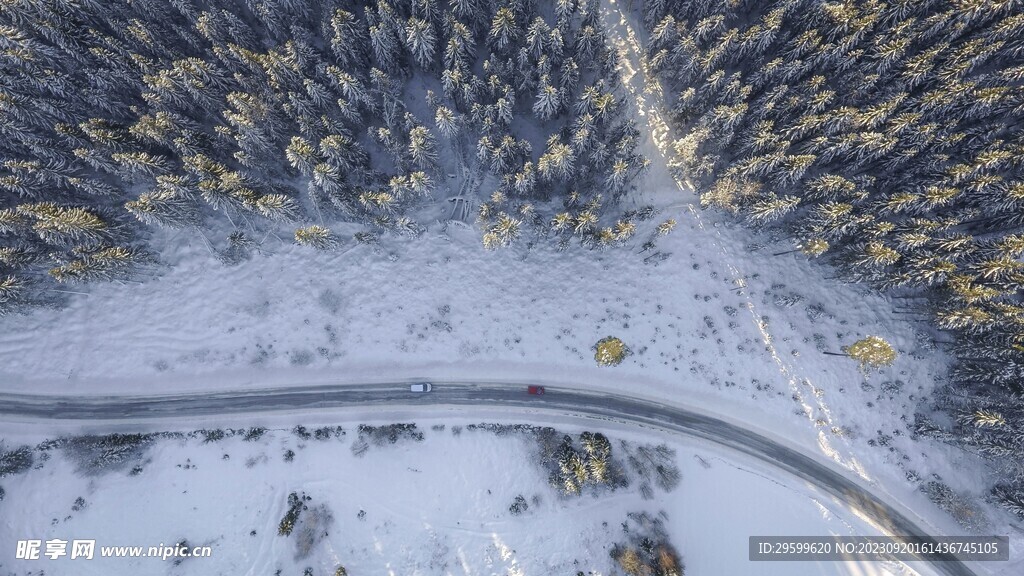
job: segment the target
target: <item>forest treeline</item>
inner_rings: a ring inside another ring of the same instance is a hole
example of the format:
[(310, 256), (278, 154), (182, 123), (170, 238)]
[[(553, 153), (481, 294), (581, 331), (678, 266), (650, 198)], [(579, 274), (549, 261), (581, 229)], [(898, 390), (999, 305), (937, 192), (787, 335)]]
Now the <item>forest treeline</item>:
[(857, 1), (647, 0), (643, 16), (649, 36), (647, 57), (671, 97), (671, 118), (678, 135), (673, 145), (671, 167), (698, 187), (703, 205), (728, 211), (752, 226), (778, 226), (792, 237), (797, 250), (832, 263), (845, 280), (872, 284), (907, 309), (925, 313), (939, 329), (952, 334), (956, 365), (936, 404), (950, 419), (920, 417), (915, 430), (955, 442), (991, 460), (999, 471), (992, 498), (1024, 517), (1024, 308), (1020, 299), (1024, 277), (1024, 6), (1017, 0), (861, 0)]
[[(124, 279), (154, 260), (152, 227), (180, 228), (201, 236), (227, 263), (242, 261), (269, 234), (286, 228), (297, 243), (328, 250), (344, 242), (372, 242), (382, 234), (418, 234), (425, 226), (416, 217), (446, 213), (458, 220), (475, 218), (487, 248), (506, 246), (519, 237), (547, 236), (565, 246), (574, 240), (586, 246), (615, 245), (631, 237), (647, 212), (618, 213), (614, 203), (647, 163), (636, 151), (638, 135), (617, 85), (617, 63), (602, 30), (596, 0), (322, 0), (8, 0), (0, 6), (0, 313), (50, 300), (58, 283)], [(343, 222), (363, 226), (352, 238), (340, 238), (330, 227)]]

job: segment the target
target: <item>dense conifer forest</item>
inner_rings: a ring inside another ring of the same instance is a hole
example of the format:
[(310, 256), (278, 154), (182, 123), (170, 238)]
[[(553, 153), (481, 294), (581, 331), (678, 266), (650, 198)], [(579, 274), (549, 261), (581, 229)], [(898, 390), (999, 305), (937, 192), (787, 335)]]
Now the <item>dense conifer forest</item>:
[[(151, 240), (162, 227), (197, 236), (228, 265), (242, 262), (269, 237), (324, 250), (394, 234), (417, 235), (439, 214), (477, 226), (486, 248), (539, 239), (594, 248), (624, 243), (653, 210), (623, 211), (616, 205), (649, 161), (636, 152), (640, 136), (619, 82), (617, 54), (607, 44), (596, 0), (0, 0), (0, 314), (54, 303), (65, 283), (128, 279), (160, 261)], [(642, 4), (648, 62), (670, 96), (674, 137), (670, 169), (696, 186), (703, 206), (726, 211), (754, 227), (772, 226), (792, 237), (797, 250), (835, 266), (843, 280), (870, 284), (931, 323), (958, 361), (934, 405), (950, 417), (920, 418), (916, 431), (954, 442), (993, 461), (1001, 476), (992, 498), (1024, 517), (1024, 259), (1024, 8), (1018, 0), (650, 0)], [(361, 231), (342, 235), (335, 230), (349, 225)]]
[(775, 226), (787, 233), (801, 252), (833, 263), (843, 280), (868, 283), (891, 295), (899, 306), (923, 314), (954, 339), (949, 346), (958, 361), (937, 405), (951, 416), (945, 423), (922, 417), (917, 432), (955, 441), (995, 462), (1005, 481), (993, 490), (993, 496), (1012, 511), (1024, 516), (1024, 306), (1021, 301), (1024, 265), (1024, 6), (1013, 0), (772, 1), (730, 0), (649, 0), (644, 7), (644, 21), (650, 35), (647, 56), (672, 98), (671, 120), (677, 132), (671, 167), (698, 188), (702, 205), (728, 211), (754, 227)]
[[(633, 235), (638, 214), (618, 214), (612, 206), (647, 161), (635, 152), (638, 134), (617, 87), (617, 62), (604, 37), (595, 2), (458, 1), (157, 0), (13, 0), (0, 5), (0, 148), (2, 152), (0, 222), (0, 311), (47, 299), (49, 284), (127, 278), (156, 257), (146, 245), (152, 227), (182, 228), (199, 235), (228, 262), (238, 262), (270, 234), (288, 225), (296, 243), (329, 250), (346, 241), (373, 242), (381, 233), (419, 234), (425, 226), (416, 219), (425, 207), (446, 208), (453, 219), (475, 219), (487, 248), (506, 246), (520, 236), (540, 235), (595, 246), (619, 243)], [(330, 227), (342, 221), (366, 226), (352, 238), (340, 238)]]

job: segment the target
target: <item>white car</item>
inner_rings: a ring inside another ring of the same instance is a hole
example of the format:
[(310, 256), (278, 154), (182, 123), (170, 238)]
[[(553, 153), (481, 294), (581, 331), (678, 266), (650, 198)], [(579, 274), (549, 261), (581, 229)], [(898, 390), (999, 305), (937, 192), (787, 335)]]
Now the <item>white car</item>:
[(411, 385), (410, 391), (415, 392), (421, 393), (430, 392), (432, 389), (432, 385), (429, 383), (416, 383)]

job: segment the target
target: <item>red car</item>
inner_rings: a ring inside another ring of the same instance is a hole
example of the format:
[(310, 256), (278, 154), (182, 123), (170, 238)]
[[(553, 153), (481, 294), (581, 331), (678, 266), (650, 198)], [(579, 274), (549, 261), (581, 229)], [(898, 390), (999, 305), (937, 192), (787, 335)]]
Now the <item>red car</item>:
[(532, 395), (544, 395), (545, 391), (544, 387), (540, 386), (528, 386), (528, 393)]

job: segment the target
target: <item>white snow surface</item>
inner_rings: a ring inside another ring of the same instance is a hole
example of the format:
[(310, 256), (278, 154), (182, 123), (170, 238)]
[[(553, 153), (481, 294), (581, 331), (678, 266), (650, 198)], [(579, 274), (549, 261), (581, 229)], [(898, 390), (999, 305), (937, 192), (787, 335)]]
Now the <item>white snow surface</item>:
[[(668, 132), (660, 115), (660, 90), (639, 56), (635, 21), (609, 0), (604, 20), (623, 58), (623, 79), (633, 96), (636, 118), (644, 135), (643, 152), (654, 162), (625, 201), (626, 207), (656, 206), (659, 213), (624, 247), (592, 252), (578, 247), (559, 253), (550, 239), (523, 239), (511, 249), (484, 251), (477, 230), (434, 222), (419, 238), (385, 236), (377, 246), (349, 244), (326, 254), (272, 240), (251, 260), (236, 266), (221, 265), (199, 237), (185, 233), (158, 236), (165, 266), (140, 283), (100, 284), (74, 289), (65, 308), (0, 319), (0, 391), (92, 395), (160, 393), (345, 382), (360, 383), (416, 377), (532, 381), (620, 391), (703, 408), (831, 460), (893, 500), (904, 503), (938, 534), (964, 533), (951, 518), (930, 504), (907, 474), (940, 479), (968, 497), (984, 497), (986, 467), (951, 446), (908, 438), (915, 411), (933, 393), (949, 360), (931, 347), (925, 327), (866, 289), (830, 280), (831, 271), (795, 253), (772, 256), (794, 248), (699, 209), (685, 182), (675, 182), (665, 167)], [(355, 503), (337, 495), (346, 489), (362, 495), (370, 507), (372, 477), (387, 477), (386, 466), (417, 468), (422, 458), (415, 449), (374, 465), (366, 458), (366, 476), (344, 480), (311, 464), (312, 445), (297, 467), (274, 466), (244, 489), (222, 482), (206, 487), (191, 479), (216, 469), (209, 451), (161, 446), (153, 456), (155, 468), (195, 453), (200, 472), (150, 476), (160, 494), (181, 487), (205, 502), (242, 495), (216, 522), (237, 518), (239, 531), (280, 514), (286, 470), (303, 486), (320, 485), (344, 526)], [(363, 550), (360, 562), (380, 569), (385, 558), (399, 565), (432, 537), (422, 504), (450, 507), (433, 483), (433, 496), (395, 508), (395, 537), (381, 541), (385, 554), (368, 541), (337, 542), (343, 551)], [(732, 574), (714, 563), (730, 561), (685, 544), (690, 535), (717, 528), (747, 534), (746, 523), (781, 515), (793, 498), (756, 507), (739, 499), (732, 513), (759, 511), (743, 520), (721, 516), (711, 520), (672, 510), (671, 530), (684, 530), (682, 550), (691, 566), (707, 563), (709, 573)], [(534, 542), (557, 542), (580, 559), (609, 535), (593, 527), (594, 519), (623, 509), (585, 511), (583, 498), (579, 515), (556, 515), (536, 525), (568, 532), (569, 543), (509, 526), (503, 544), (523, 552)], [(866, 375), (848, 358), (828, 355), (866, 335), (882, 336), (900, 351), (894, 366)], [(609, 334), (623, 339), (633, 353), (617, 368), (596, 368), (591, 347)], [(641, 248), (659, 222), (676, 218), (677, 230), (656, 242), (666, 259), (646, 264)], [(480, 470), (472, 482), (505, 490), (533, 479)], [(469, 487), (468, 513), (486, 526), (495, 508)], [(90, 484), (99, 498), (116, 498), (134, 479)], [(982, 504), (995, 534), (1009, 532), (1006, 515)], [(28, 498), (39, 512), (66, 504), (41, 492)], [(152, 522), (152, 531), (184, 527), (189, 510), (177, 510), (182, 522)], [(225, 574), (256, 560), (225, 554)], [(681, 492), (696, 507), (708, 495), (699, 487)], [(395, 494), (413, 485), (414, 476), (395, 475)], [(793, 522), (795, 533), (810, 533), (819, 524)], [(705, 483), (749, 482), (751, 477), (736, 475)], [(42, 472), (64, 479), (56, 462)], [(23, 480), (2, 481), (12, 494)], [(475, 559), (470, 573), (487, 573)], [(226, 533), (226, 523), (203, 536)], [(434, 522), (451, 520), (450, 508)], [(447, 215), (447, 206), (425, 220)], [(477, 545), (490, 538), (474, 532)], [(335, 224), (339, 234), (355, 231)]]
[[(237, 437), (205, 444), (200, 439), (160, 440), (143, 454), (141, 474), (130, 476), (125, 469), (84, 476), (60, 449), (41, 467), (9, 481), (0, 542), (13, 543), (20, 539), (96, 539), (97, 553), (92, 560), (64, 558), (0, 561), (0, 571), (44, 570), (48, 574), (167, 574), (173, 558), (101, 558), (102, 546), (171, 546), (185, 538), (190, 546), (212, 546), (210, 557), (184, 559), (171, 573), (186, 575), (240, 575), (299, 574), (307, 566), (317, 574), (332, 574), (339, 563), (351, 574), (458, 575), (613, 574), (610, 546), (626, 539), (621, 527), (628, 513), (664, 514), (666, 527), (690, 574), (801, 575), (858, 575), (913, 574), (910, 568), (893, 564), (747, 561), (747, 535), (825, 534), (836, 535), (869, 535), (878, 533), (839, 504), (804, 487), (788, 486), (762, 465), (721, 455), (697, 443), (670, 440), (683, 478), (671, 493), (656, 489), (654, 500), (642, 500), (634, 482), (629, 488), (564, 498), (548, 485), (546, 474), (535, 462), (535, 444), (524, 436), (465, 430), (454, 436), (450, 421), (443, 432), (421, 425), (425, 440), (370, 447), (361, 457), (353, 455), (354, 425), (342, 438), (301, 440), (286, 430), (273, 430), (253, 443)], [(312, 497), (303, 516), (325, 504), (333, 519), (321, 527), (326, 534), (306, 557), (297, 557), (299, 527), (288, 537), (278, 535), (278, 525), (287, 510), (287, 495), (292, 491)], [(619, 439), (635, 444), (665, 442), (659, 435), (613, 432), (613, 455), (621, 452)], [(525, 497), (530, 507), (518, 516), (508, 510), (518, 494)], [(78, 496), (86, 501), (83, 510), (71, 510)], [(281, 457), (290, 448), (297, 454), (291, 463)]]

